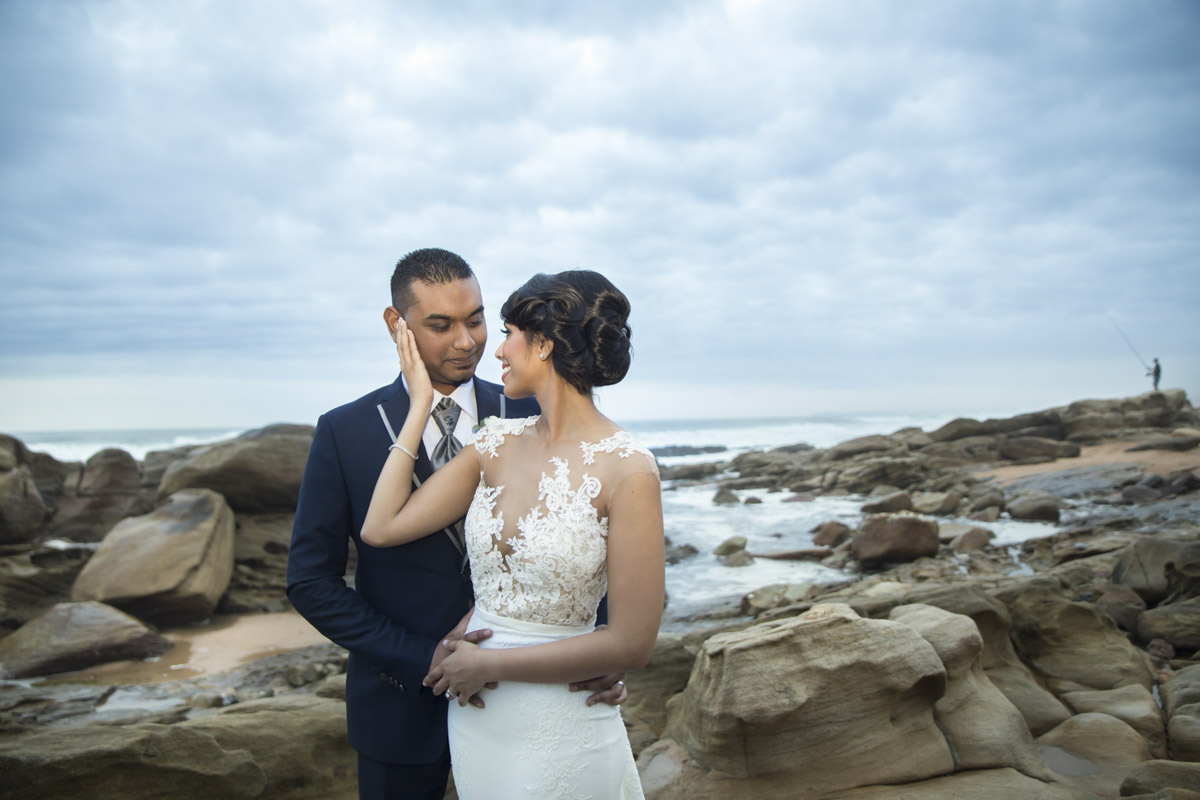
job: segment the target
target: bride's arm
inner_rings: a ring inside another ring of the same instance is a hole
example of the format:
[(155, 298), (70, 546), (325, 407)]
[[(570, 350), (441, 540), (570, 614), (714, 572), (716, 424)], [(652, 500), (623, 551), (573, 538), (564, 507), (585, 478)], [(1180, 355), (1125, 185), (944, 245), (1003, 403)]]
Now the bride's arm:
[(653, 649), (661, 619), (664, 594), (664, 549), (660, 484), (656, 473), (640, 471), (627, 475), (615, 489), (609, 509), (608, 560), (608, 627), (583, 635), (542, 645), (507, 649), (481, 649), (471, 644), (456, 643), (453, 654), (443, 662), (443, 672), (433, 689), (437, 692), (450, 690), (469, 697), (487, 681), (509, 681), (563, 683), (585, 680), (598, 674), (633, 670), (645, 666)]
[(378, 478), (360, 534), (363, 542), (374, 547), (388, 547), (412, 541), (439, 530), (465, 515), (479, 478), (478, 463), (474, 448), (465, 448), (448, 463), (438, 470), (413, 494), (411, 487), (416, 456), (432, 404), (433, 390), (412, 334), (401, 317), (396, 332), (397, 350), (410, 397), (409, 413)]

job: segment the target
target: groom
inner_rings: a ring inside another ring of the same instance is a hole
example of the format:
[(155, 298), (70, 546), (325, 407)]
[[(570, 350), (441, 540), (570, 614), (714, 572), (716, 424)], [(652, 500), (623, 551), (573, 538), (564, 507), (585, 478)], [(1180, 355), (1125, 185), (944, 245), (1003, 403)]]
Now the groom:
[[(446, 735), (446, 700), (422, 686), (422, 679), (450, 653), (440, 642), (461, 636), (463, 618), (474, 602), (460, 525), (395, 548), (373, 548), (360, 542), (359, 534), (379, 472), (410, 408), (402, 376), (392, 383), (320, 417), (303, 476), (288, 561), (287, 594), (293, 606), (321, 633), (350, 652), (346, 684), (348, 739), (358, 753), (359, 798), (443, 798), (451, 760)], [(539, 412), (533, 399), (508, 400), (499, 386), (473, 376), (487, 341), (481, 292), (472, 270), (460, 256), (438, 248), (412, 251), (398, 262), (391, 280), (392, 304), (382, 312), (392, 340), (401, 315), (412, 330), (435, 391), (434, 412), (427, 424), (416, 463), (414, 483), (424, 482), (444, 460), (473, 439), (473, 427), (488, 417), (526, 417)], [(618, 674), (571, 687), (596, 693), (589, 699), (619, 705), (627, 696)], [(343, 581), (351, 540), (357, 555), (353, 589)]]

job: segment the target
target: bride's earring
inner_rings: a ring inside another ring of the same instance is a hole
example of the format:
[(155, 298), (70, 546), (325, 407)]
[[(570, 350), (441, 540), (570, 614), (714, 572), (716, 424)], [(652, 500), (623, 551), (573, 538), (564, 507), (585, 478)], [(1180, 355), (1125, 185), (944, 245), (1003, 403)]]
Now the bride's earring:
[(540, 360), (545, 361), (547, 357), (547, 353), (543, 352), (539, 354), (539, 356)]

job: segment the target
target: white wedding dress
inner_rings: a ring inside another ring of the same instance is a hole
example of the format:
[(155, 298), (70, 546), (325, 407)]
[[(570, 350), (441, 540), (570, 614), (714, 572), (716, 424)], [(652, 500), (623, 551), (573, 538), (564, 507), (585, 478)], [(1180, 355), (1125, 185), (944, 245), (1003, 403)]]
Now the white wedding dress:
[[(535, 418), (491, 420), (478, 432), (474, 445), (481, 461), (481, 479), (466, 518), (465, 531), (477, 603), (469, 629), (491, 628), (495, 634), (481, 645), (486, 648), (523, 647), (588, 633), (594, 628), (596, 607), (607, 590), (607, 518), (600, 517), (592, 502), (603, 490), (599, 475), (609, 474), (604, 459), (635, 458), (634, 469), (656, 470), (653, 456), (624, 430), (598, 443), (580, 443), (577, 457), (551, 459), (535, 483), (536, 465), (505, 457), (505, 443), (537, 422)], [(455, 785), (461, 800), (548, 798), (623, 800), (644, 797), (619, 709), (602, 703), (586, 706), (587, 692), (570, 692), (566, 684), (535, 684), (509, 681), (483, 693), (486, 709), (450, 704), (448, 724)]]

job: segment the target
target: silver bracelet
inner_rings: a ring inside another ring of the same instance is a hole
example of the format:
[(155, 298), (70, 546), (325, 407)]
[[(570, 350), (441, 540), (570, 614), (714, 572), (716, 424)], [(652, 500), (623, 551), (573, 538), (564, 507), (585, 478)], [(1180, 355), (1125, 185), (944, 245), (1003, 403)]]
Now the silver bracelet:
[(410, 450), (401, 444), (397, 442), (389, 446), (389, 451), (394, 449), (398, 449), (403, 452), (415, 461), (417, 460), (417, 456)]

